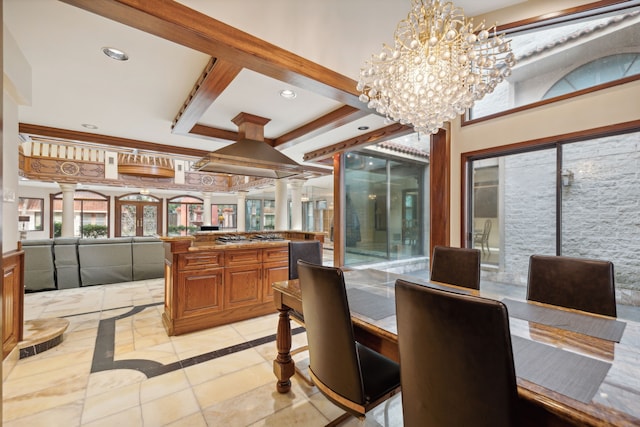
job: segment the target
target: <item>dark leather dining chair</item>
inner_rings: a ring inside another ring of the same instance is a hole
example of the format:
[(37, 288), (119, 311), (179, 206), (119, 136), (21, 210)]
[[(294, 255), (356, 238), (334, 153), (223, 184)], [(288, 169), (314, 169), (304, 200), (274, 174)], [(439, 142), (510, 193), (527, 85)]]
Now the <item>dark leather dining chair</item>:
[(516, 380), (507, 308), (502, 302), (469, 295), (464, 295), (410, 283), (399, 279), (395, 284), (397, 329), (401, 371), (402, 399), (404, 426), (516, 426), (518, 401)]
[[(352, 415), (362, 418), (367, 412), (399, 391), (400, 387), (399, 365), (393, 361), (355, 341), (343, 273), (339, 268), (318, 266), (304, 261), (298, 261), (298, 268), (304, 316), (306, 325), (310, 360), (309, 373), (315, 385), (326, 398), (347, 412), (346, 416)], [(347, 419), (343, 416), (336, 421)]]
[[(308, 241), (289, 241), (288, 264), (289, 269), (288, 278), (290, 280), (298, 279), (298, 267), (297, 260), (303, 260), (318, 265), (322, 265), (322, 242), (315, 240)], [(304, 318), (303, 314), (296, 311), (290, 311), (290, 318), (302, 326), (305, 326)], [(311, 379), (305, 375), (303, 371), (296, 364), (295, 369), (296, 373), (306, 382), (310, 385), (313, 385)], [(291, 350), (290, 353), (293, 356), (308, 350), (308, 346), (304, 345)]]
[(459, 248), (443, 246), (435, 246), (433, 252), (431, 270), (431, 280), (459, 286), (478, 290), (480, 286), (480, 250), (467, 248)]
[(322, 248), (322, 243), (317, 240), (311, 240), (307, 241), (290, 241), (289, 244), (289, 275), (288, 273), (289, 280), (298, 279), (298, 274), (297, 261), (301, 259), (314, 264), (322, 265), (323, 261)]
[(592, 259), (557, 256), (531, 255), (529, 262), (527, 296), (528, 300), (615, 317), (617, 316), (615, 297), (614, 267), (612, 262)]

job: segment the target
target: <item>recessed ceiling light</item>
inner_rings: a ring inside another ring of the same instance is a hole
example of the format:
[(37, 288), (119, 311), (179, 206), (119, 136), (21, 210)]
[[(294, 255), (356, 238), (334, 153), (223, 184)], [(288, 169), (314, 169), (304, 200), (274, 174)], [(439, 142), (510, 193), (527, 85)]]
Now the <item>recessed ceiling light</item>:
[(289, 89), (285, 89), (280, 91), (280, 96), (286, 99), (292, 99), (296, 98), (297, 94), (292, 90)]
[(362, 126), (358, 127), (358, 130), (365, 131), (363, 130), (368, 130), (369, 128), (369, 126)]
[(98, 129), (98, 126), (92, 124), (84, 123), (81, 126), (87, 129), (91, 129), (93, 130)]
[(129, 57), (124, 51), (114, 48), (110, 47), (102, 47), (102, 52), (109, 57), (115, 60), (120, 61), (126, 61), (130, 58)]

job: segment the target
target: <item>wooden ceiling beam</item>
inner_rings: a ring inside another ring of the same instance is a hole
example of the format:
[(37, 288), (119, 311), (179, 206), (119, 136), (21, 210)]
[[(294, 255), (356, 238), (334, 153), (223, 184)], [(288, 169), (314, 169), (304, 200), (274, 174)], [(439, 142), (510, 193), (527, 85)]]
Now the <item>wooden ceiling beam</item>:
[(275, 139), (275, 144), (272, 146), (282, 149), (288, 148), (303, 140), (309, 139), (321, 134), (357, 120), (370, 114), (362, 110), (356, 109), (350, 106), (345, 105), (315, 120), (281, 136)]
[(187, 135), (212, 104), (224, 91), (240, 72), (243, 69), (223, 59), (212, 57), (194, 86), (188, 97), (185, 101), (173, 124), (172, 129), (173, 133)]
[(410, 134), (414, 132), (413, 128), (405, 125), (395, 123), (388, 126), (367, 133), (305, 154), (303, 158), (304, 161), (323, 162), (332, 159), (333, 155), (342, 152), (355, 150), (359, 148), (379, 142), (385, 141), (391, 138), (394, 138)]
[(19, 123), (19, 132), (24, 134), (73, 141), (79, 141), (100, 144), (117, 147), (124, 147), (160, 153), (173, 154), (181, 155), (200, 158), (208, 154), (208, 151), (183, 147), (181, 147), (125, 138), (116, 137), (107, 135), (69, 130), (24, 123)]

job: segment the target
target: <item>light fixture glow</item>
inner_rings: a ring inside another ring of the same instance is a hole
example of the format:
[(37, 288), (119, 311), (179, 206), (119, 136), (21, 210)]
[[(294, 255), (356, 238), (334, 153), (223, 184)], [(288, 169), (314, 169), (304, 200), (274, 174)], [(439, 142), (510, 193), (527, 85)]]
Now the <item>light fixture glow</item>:
[(359, 125), (358, 130), (364, 131), (369, 129), (369, 126), (360, 126)]
[(465, 17), (463, 10), (450, 2), (442, 3), (437, 0), (411, 0), (412, 5), (408, 16), (397, 25), (394, 36), (394, 46), (384, 45), (381, 52), (372, 56), (361, 69), (357, 90), (361, 92), (360, 100), (395, 122), (413, 126), (418, 133), (437, 133), (444, 123), (453, 119), (493, 90), (505, 78), (511, 75), (511, 69), (516, 63), (509, 43), (502, 34), (497, 34), (495, 25), (487, 29), (483, 22), (474, 27), (473, 20)]
[(142, 195), (146, 195), (150, 194), (150, 190), (146, 188), (141, 188), (143, 189), (140, 189), (139, 193)]
[(98, 126), (92, 124), (84, 123), (80, 125), (87, 129), (91, 129), (93, 130), (98, 129)]
[(297, 97), (297, 93), (294, 91), (289, 89), (285, 89), (280, 91), (280, 96), (286, 99), (293, 99)]
[(109, 47), (102, 47), (102, 52), (107, 56), (115, 60), (120, 61), (126, 61), (130, 58), (129, 57), (127, 53), (121, 50), (115, 48)]

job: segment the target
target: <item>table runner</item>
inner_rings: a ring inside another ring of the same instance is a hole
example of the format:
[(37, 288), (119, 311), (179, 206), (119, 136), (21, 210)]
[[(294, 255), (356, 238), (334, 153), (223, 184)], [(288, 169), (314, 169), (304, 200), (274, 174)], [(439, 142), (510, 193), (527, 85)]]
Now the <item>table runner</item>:
[(395, 314), (395, 298), (389, 298), (369, 292), (356, 288), (347, 288), (347, 295), (350, 311), (361, 314), (374, 320), (379, 320), (391, 316)]
[(584, 403), (590, 403), (608, 372), (611, 364), (557, 348), (512, 335), (512, 343), (516, 375), (520, 378), (524, 379)]
[(622, 337), (626, 323), (613, 319), (609, 319), (578, 313), (560, 310), (508, 299), (501, 300), (507, 307), (509, 316), (517, 318), (559, 328), (610, 341), (619, 342)]

